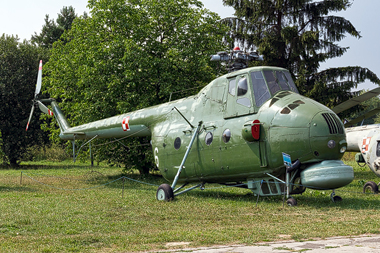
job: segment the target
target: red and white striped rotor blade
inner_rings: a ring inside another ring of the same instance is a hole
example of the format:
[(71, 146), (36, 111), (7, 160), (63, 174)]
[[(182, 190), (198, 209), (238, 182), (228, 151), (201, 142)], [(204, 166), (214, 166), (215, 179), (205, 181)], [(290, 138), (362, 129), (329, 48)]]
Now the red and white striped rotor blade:
[(48, 115), (53, 116), (53, 112), (41, 102), (37, 100), (38, 105), (41, 111)]
[(34, 106), (33, 104), (30, 114), (26, 128), (26, 132), (28, 130), (29, 124), (31, 120), (34, 110)]

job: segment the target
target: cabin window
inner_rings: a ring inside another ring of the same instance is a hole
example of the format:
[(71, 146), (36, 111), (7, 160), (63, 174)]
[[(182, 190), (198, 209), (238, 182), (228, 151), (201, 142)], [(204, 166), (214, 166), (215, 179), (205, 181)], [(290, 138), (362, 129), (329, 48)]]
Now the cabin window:
[(208, 132), (205, 137), (205, 141), (206, 145), (209, 145), (207, 146), (211, 145), (211, 144), (213, 140), (213, 134), (210, 132)]
[(229, 83), (229, 93), (233, 96), (235, 96), (236, 84), (236, 80), (234, 79), (232, 80), (230, 80)]
[(248, 90), (247, 78), (241, 78), (238, 83), (238, 87), (237, 96), (242, 96), (246, 94)]
[(377, 142), (376, 155), (378, 157), (380, 157), (380, 142)]
[(174, 147), (177, 151), (181, 146), (181, 141), (180, 137), (177, 137), (174, 142)]
[(269, 99), (270, 99), (271, 95), (270, 94), (267, 86), (264, 79), (263, 75), (261, 71), (257, 71), (255, 72), (251, 72), (251, 77), (253, 90), (255, 99), (255, 103), (257, 107), (260, 107), (263, 103)]
[(249, 98), (243, 97), (244, 98), (240, 98), (236, 100), (236, 103), (247, 107), (251, 107), (251, 102)]
[(231, 137), (231, 131), (229, 129), (225, 129), (222, 136), (222, 139), (224, 143), (228, 143)]

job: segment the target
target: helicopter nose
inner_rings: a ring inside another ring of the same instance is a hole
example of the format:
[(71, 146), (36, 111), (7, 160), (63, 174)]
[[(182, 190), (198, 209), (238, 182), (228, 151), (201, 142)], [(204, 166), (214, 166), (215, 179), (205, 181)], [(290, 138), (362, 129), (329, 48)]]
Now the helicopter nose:
[(310, 143), (313, 154), (315, 158), (322, 159), (341, 159), (347, 148), (347, 144), (343, 124), (334, 112), (320, 112), (313, 117), (310, 124)]

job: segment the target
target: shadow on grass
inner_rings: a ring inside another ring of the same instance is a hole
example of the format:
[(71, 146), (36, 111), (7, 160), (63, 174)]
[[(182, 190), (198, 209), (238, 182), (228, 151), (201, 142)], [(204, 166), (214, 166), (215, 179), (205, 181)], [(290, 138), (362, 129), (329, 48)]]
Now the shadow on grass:
[[(356, 191), (348, 191), (343, 188), (337, 189), (336, 194), (341, 196), (344, 200), (337, 202), (332, 202), (330, 196), (331, 190), (320, 190), (322, 191), (313, 190), (302, 195), (292, 195), (298, 202), (298, 206), (309, 206), (317, 209), (324, 208), (331, 208), (338, 207), (344, 209), (362, 210), (371, 209), (380, 209), (380, 194), (362, 194), (360, 185)], [(182, 196), (186, 195), (201, 199), (216, 199), (229, 201), (246, 202), (251, 202), (254, 206), (257, 201), (257, 197), (250, 190), (246, 189), (246, 190), (239, 188), (239, 192), (235, 187), (223, 187), (218, 184), (206, 184), (206, 190), (201, 190), (198, 188), (183, 194), (175, 197), (175, 201), (180, 201)], [(125, 179), (124, 184), (124, 190), (135, 189), (155, 192), (160, 184), (169, 183), (160, 175), (153, 175), (125, 174), (121, 173), (121, 174), (103, 177), (97, 176), (93, 183), (106, 182), (117, 180), (116, 182), (107, 185), (107, 187), (118, 189), (123, 189), (123, 180), (118, 178), (127, 177), (135, 181)], [(275, 203), (282, 207), (283, 199), (283, 195), (264, 197), (259, 197), (258, 201), (258, 205), (265, 203)]]
[[(337, 194), (343, 198), (343, 201), (335, 203), (331, 201), (330, 196), (331, 191), (326, 190), (322, 194), (320, 190), (313, 193), (307, 192), (303, 195), (292, 195), (298, 202), (298, 206), (307, 206), (318, 209), (321, 208), (329, 208), (338, 207), (344, 209), (361, 210), (380, 209), (380, 195), (366, 195), (361, 193), (362, 189), (359, 181), (365, 181), (378, 179), (373, 172), (369, 170), (355, 171), (355, 181), (347, 187), (344, 187), (337, 190)], [(128, 173), (119, 173), (111, 175), (103, 174), (96, 171), (98, 167), (94, 167), (83, 165), (68, 164), (62, 165), (48, 165), (22, 165), (16, 170), (33, 170), (44, 169), (48, 170), (61, 169), (73, 169), (77, 168), (84, 169), (82, 176), (86, 183), (94, 186), (104, 184), (105, 187), (128, 190), (132, 189), (144, 191), (151, 191), (154, 195), (159, 185), (165, 183), (172, 184), (167, 182), (160, 174), (152, 174), (144, 175)], [(199, 188), (175, 197), (175, 201), (186, 201), (181, 197), (186, 195), (200, 199), (216, 199), (229, 201), (246, 202), (250, 202), (255, 207), (258, 196), (254, 196), (250, 190), (241, 190), (237, 191), (235, 187), (221, 187), (217, 184), (206, 184), (206, 189), (202, 191)], [(260, 197), (258, 201), (258, 205), (263, 204), (274, 203), (282, 208), (283, 196), (274, 196), (272, 197)], [(23, 187), (0, 187), (0, 191), (36, 191)]]
[(28, 187), (22, 186), (16, 186), (12, 187), (4, 186), (0, 186), (0, 192), (11, 192), (9, 191), (16, 192), (34, 192), (38, 191), (36, 189), (32, 189)]
[(39, 169), (47, 170), (66, 169), (70, 169), (83, 168), (88, 169), (95, 168), (97, 167), (92, 167), (89, 165), (77, 165), (73, 164), (57, 165), (51, 164), (53, 165), (48, 164), (50, 165), (20, 165), (16, 167), (4, 166), (0, 166), (0, 170), (41, 170)]

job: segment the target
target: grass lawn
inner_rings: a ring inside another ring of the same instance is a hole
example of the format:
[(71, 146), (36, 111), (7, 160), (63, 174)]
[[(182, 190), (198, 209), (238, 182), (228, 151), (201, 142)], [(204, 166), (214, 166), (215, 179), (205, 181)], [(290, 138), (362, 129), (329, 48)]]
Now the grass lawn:
[[(282, 197), (260, 198), (256, 208), (256, 197), (247, 190), (235, 188), (221, 188), (217, 185), (206, 185), (204, 192), (198, 189), (179, 196), (171, 203), (155, 201), (156, 188), (165, 181), (161, 177), (152, 175), (144, 177), (134, 174), (122, 174), (121, 168), (97, 166), (93, 169), (83, 164), (45, 163), (23, 165), (18, 170), (4, 169), (0, 170), (0, 247), (2, 252), (113, 252), (156, 251), (177, 248), (179, 243), (184, 243), (189, 247), (232, 244), (254, 244), (258, 242), (273, 241), (287, 239), (308, 240), (333, 236), (351, 236), (369, 233), (380, 234), (379, 221), (380, 195), (362, 194), (362, 187), (367, 180), (380, 181), (367, 167), (361, 168), (354, 163), (346, 162), (355, 168), (355, 180), (349, 185), (336, 191), (343, 198), (343, 202), (333, 203), (330, 199), (330, 191), (307, 190), (303, 195), (294, 195), (298, 202), (298, 207), (282, 206)], [(130, 181), (116, 180), (124, 175), (153, 185), (153, 186)]]

